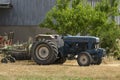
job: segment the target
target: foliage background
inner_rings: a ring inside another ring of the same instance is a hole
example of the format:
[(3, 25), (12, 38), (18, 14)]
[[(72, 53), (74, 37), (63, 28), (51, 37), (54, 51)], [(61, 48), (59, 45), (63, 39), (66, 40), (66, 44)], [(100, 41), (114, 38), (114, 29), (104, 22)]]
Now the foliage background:
[(120, 30), (115, 21), (114, 17), (119, 15), (118, 6), (119, 8), (119, 0), (103, 0), (99, 2), (98, 1), (94, 7), (87, 2), (88, 1), (82, 0), (57, 0), (56, 4), (48, 13), (46, 17), (42, 23), (41, 22), (40, 27), (44, 27), (49, 28), (55, 30), (58, 34), (65, 35), (69, 34), (74, 35), (78, 34), (79, 33), (84, 36), (85, 35), (95, 36), (100, 37), (101, 41), (101, 47), (105, 48), (107, 50), (108, 56), (111, 52), (112, 53), (116, 56), (120, 56), (119, 55), (120, 50), (118, 45), (116, 44), (119, 44), (115, 41), (120, 38)]

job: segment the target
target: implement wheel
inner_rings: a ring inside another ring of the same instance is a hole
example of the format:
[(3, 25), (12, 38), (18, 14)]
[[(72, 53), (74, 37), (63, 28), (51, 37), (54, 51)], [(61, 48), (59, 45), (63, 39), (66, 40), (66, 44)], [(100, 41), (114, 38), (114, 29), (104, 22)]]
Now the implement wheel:
[(1, 58), (1, 63), (8, 63), (8, 62), (7, 58), (3, 58), (2, 60)]
[(15, 63), (16, 59), (14, 57), (10, 56), (7, 57), (7, 58), (11, 63)]

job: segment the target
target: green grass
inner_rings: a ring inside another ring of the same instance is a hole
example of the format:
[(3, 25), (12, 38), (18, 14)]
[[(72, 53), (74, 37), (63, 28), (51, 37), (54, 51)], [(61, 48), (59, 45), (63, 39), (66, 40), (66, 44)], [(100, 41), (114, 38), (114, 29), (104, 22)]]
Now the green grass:
[(8, 77), (1, 75), (0, 76), (0, 80), (8, 80)]
[(60, 78), (56, 77), (45, 77), (33, 76), (21, 76), (23, 77), (19, 77), (15, 80), (94, 80), (91, 78), (79, 78), (67, 77), (65, 76)]
[(31, 76), (26, 75), (20, 76), (4, 76), (0, 75), (0, 80), (93, 80), (95, 79), (84, 77), (86, 78), (74, 77), (67, 76), (57, 77), (47, 77), (47, 74), (46, 77), (41, 76), (37, 76), (33, 75)]

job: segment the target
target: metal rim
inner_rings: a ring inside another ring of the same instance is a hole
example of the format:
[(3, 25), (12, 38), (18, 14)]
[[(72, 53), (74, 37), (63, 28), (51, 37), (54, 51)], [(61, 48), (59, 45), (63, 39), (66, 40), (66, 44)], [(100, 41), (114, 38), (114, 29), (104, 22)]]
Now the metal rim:
[(88, 57), (84, 54), (83, 53), (80, 57), (80, 59), (79, 59), (82, 65), (83, 63), (83, 65), (87, 64), (88, 60)]
[(44, 46), (45, 47), (41, 46), (38, 46), (36, 50), (36, 53), (35, 53), (38, 59), (42, 60), (46, 60), (47, 57), (48, 59), (49, 53), (49, 49), (48, 48)]

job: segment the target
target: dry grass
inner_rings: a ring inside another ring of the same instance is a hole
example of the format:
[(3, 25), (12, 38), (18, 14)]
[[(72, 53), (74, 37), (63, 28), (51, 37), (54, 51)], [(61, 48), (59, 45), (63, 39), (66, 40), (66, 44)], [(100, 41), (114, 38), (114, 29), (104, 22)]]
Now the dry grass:
[(94, 65), (87, 67), (83, 67), (77, 66), (79, 65), (75, 62), (77, 61), (67, 61), (65, 64), (61, 65), (46, 65), (48, 66), (36, 65), (34, 62), (30, 61), (16, 61), (18, 62), (11, 64), (13, 63), (3, 64), (0, 63), (0, 80), (120, 80), (120, 61), (114, 61), (115, 63), (112, 62), (111, 64), (109, 61), (109, 64), (107, 63), (104, 64), (104, 61), (103, 64), (99, 65)]

